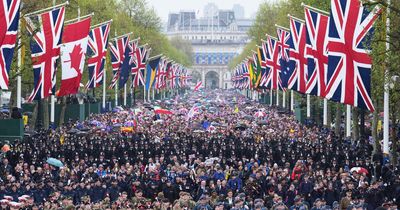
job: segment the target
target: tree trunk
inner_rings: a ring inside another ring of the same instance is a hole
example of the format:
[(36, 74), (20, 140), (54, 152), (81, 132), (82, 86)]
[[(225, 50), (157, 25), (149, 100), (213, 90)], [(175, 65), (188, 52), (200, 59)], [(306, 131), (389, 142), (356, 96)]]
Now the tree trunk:
[(34, 108), (32, 114), (32, 116), (30, 120), (29, 127), (31, 130), (35, 130), (36, 128), (36, 123), (38, 115), (39, 105), (37, 102), (34, 102)]
[(359, 109), (360, 119), (360, 127), (359, 129), (361, 138), (365, 138), (364, 139), (367, 137), (365, 131), (365, 110), (363, 109)]
[(373, 114), (373, 118), (371, 131), (372, 137), (374, 141), (373, 148), (373, 154), (375, 154), (381, 151), (381, 146), (378, 137), (377, 127), (378, 123), (378, 112), (376, 109)]
[(65, 114), (67, 105), (66, 100), (66, 96), (63, 96), (61, 101), (62, 105), (61, 103), (61, 109), (59, 122), (59, 126), (60, 126), (64, 125), (65, 119)]
[(336, 136), (340, 136), (341, 129), (340, 125), (341, 127), (341, 117), (342, 113), (341, 110), (341, 106), (338, 102), (336, 105), (336, 112), (335, 127), (335, 132)]
[[(393, 165), (397, 165), (397, 159), (398, 155), (397, 154), (397, 126), (393, 125), (392, 127), (391, 125), (391, 138), (390, 136), (391, 142), (391, 151), (390, 153), (392, 154), (391, 158), (392, 156), (391, 162)], [(397, 107), (393, 105), (391, 109), (391, 121), (394, 125), (397, 121), (396, 116), (397, 111)], [(394, 104), (393, 102), (392, 104)]]
[(354, 106), (352, 114), (353, 122), (353, 141), (357, 141), (358, 143), (359, 139), (359, 116), (358, 109), (359, 108), (355, 107)]
[(47, 98), (45, 99), (44, 99), (42, 104), (43, 106), (43, 126), (45, 130), (49, 129), (49, 99), (51, 98)]
[(332, 117), (331, 116), (331, 104), (328, 100), (327, 111), (327, 128), (331, 128)]

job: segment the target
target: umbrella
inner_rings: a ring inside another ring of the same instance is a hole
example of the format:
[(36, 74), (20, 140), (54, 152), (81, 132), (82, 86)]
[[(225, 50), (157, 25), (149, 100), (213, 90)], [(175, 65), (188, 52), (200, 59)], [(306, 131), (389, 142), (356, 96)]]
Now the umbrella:
[(54, 158), (48, 158), (46, 162), (51, 165), (52, 165), (56, 167), (63, 167), (63, 163), (59, 160)]
[(87, 127), (83, 127), (78, 130), (83, 131), (89, 131), (91, 129)]
[(73, 128), (68, 131), (66, 132), (69, 134), (74, 134), (78, 132), (79, 132), (79, 130), (74, 128)]
[(93, 120), (89, 123), (92, 125), (98, 126), (100, 123), (100, 122), (96, 120)]
[(267, 114), (266, 113), (261, 111), (257, 111), (256, 113), (255, 111), (254, 117), (262, 118), (267, 116)]
[(5, 153), (9, 151), (10, 150), (10, 146), (7, 144), (5, 144), (1, 149), (1, 151)]
[(269, 123), (265, 120), (263, 121), (258, 122), (259, 125), (267, 125)]
[(243, 117), (244, 119), (248, 120), (252, 120), (254, 118), (252, 116), (248, 115), (247, 115)]
[(126, 127), (134, 127), (135, 126), (135, 122), (131, 120), (124, 123), (125, 128)]
[(81, 132), (77, 132), (76, 135), (79, 136), (84, 136), (88, 134), (88, 133), (84, 131), (79, 131)]
[(157, 114), (160, 114), (171, 115), (174, 113), (172, 111), (165, 109), (160, 108), (156, 108), (154, 112)]
[(121, 124), (119, 123), (115, 124), (114, 123), (113, 127), (121, 127)]
[(242, 131), (246, 129), (247, 126), (243, 124), (239, 124), (241, 125), (236, 125), (235, 128), (237, 130), (242, 130)]
[(362, 167), (354, 167), (350, 169), (351, 174), (352, 173), (354, 172), (360, 174), (367, 174), (369, 173), (368, 170)]

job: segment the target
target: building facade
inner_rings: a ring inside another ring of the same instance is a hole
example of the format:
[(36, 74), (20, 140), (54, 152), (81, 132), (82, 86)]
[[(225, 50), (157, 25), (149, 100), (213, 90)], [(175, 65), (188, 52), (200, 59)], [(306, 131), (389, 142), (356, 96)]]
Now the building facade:
[(216, 6), (212, 4), (208, 4), (205, 8), (204, 17), (197, 17), (196, 12), (192, 11), (182, 11), (178, 13), (170, 13), (166, 30), (167, 36), (170, 38), (177, 36), (192, 43), (193, 51), (193, 65), (191, 69), (192, 80), (195, 83), (200, 80), (203, 82), (203, 86), (207, 88), (222, 88), (227, 89), (232, 88), (231, 77), (231, 73), (228, 68), (228, 63), (241, 52), (243, 48), (250, 40), (247, 33), (254, 20), (246, 19), (236, 19), (235, 14), (233, 10), (218, 10)]

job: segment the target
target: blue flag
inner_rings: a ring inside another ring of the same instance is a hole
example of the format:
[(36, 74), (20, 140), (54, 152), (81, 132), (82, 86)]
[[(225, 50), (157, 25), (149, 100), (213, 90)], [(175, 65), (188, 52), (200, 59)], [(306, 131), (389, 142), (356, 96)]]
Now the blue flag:
[(160, 56), (148, 61), (150, 62), (146, 65), (146, 80), (145, 87), (147, 91), (152, 87), (154, 86), (154, 82), (156, 77), (156, 74), (158, 70), (159, 64), (161, 57), (162, 56)]

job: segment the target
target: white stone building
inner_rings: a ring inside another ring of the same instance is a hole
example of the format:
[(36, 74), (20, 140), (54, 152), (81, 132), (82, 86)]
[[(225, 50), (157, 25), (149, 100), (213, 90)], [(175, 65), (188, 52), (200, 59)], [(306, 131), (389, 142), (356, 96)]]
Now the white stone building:
[[(201, 79), (205, 88), (222, 88), (227, 89), (232, 88), (231, 77), (231, 73), (228, 68), (228, 64), (230, 60), (240, 53), (245, 45), (250, 41), (247, 32), (254, 20), (246, 19), (235, 19), (235, 13), (231, 10), (218, 10), (218, 12), (210, 11), (205, 11), (204, 14), (218, 14), (213, 17), (196, 17), (196, 12), (192, 11), (182, 11), (178, 13), (170, 13), (166, 30), (167, 36), (170, 38), (177, 36), (192, 43), (193, 51), (193, 65), (191, 69), (194, 83)], [(210, 6), (209, 8), (215, 9), (215, 7)]]

